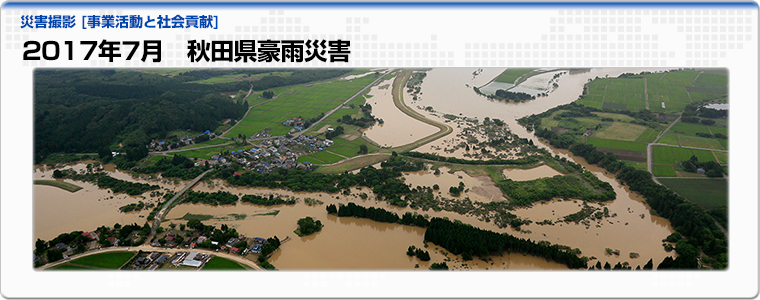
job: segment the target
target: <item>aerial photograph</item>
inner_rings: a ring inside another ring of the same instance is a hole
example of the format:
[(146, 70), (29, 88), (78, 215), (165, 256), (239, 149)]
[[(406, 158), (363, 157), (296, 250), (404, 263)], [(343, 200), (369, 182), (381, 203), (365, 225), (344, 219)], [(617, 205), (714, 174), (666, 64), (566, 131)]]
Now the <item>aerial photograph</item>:
[(728, 70), (715, 68), (462, 68), (267, 69), (259, 68), (199, 69), (67, 69), (37, 68), (34, 73), (33, 269), (40, 271), (152, 270), (413, 271), (446, 270), (724, 270), (728, 269)]

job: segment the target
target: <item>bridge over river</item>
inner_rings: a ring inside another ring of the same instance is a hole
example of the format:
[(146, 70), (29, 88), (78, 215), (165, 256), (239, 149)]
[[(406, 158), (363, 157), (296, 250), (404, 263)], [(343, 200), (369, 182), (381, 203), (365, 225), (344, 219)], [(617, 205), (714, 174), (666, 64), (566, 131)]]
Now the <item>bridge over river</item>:
[(176, 194), (168, 201), (164, 205), (155, 217), (154, 223), (152, 227), (151, 234), (147, 240), (150, 241), (155, 234), (157, 229), (172, 206), (173, 203), (179, 198), (188, 190), (198, 183), (204, 176), (212, 170), (207, 170), (195, 178)]

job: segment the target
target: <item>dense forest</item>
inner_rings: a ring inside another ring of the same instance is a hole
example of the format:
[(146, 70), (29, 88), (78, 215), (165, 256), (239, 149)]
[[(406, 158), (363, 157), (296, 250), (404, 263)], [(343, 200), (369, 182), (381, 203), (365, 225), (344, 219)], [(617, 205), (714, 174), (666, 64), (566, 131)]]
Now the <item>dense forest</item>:
[(136, 152), (135, 159), (145, 157), (139, 153), (150, 139), (164, 137), (170, 132), (176, 130), (190, 130), (197, 131), (214, 130), (225, 119), (240, 119), (248, 108), (247, 101), (236, 101), (221, 93), (252, 89), (259, 90), (331, 78), (347, 73), (349, 69), (307, 70), (276, 70), (280, 72), (293, 71), (289, 76), (266, 75), (255, 81), (242, 80), (228, 83), (210, 84), (190, 83), (194, 81), (225, 75), (270, 73), (274, 70), (260, 69), (202, 70), (190, 70), (172, 77), (144, 72), (106, 69), (39, 69), (35, 71), (34, 102), (34, 121), (35, 161), (39, 162), (51, 153), (94, 152), (122, 143), (125, 152)]

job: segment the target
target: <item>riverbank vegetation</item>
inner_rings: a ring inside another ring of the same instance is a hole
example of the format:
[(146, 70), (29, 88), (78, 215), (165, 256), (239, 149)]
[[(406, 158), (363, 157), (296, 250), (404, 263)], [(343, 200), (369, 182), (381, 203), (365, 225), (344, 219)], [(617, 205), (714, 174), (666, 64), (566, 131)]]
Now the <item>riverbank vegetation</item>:
[(352, 202), (345, 205), (341, 204), (337, 207), (333, 204), (327, 206), (326, 209), (329, 214), (333, 214), (342, 217), (349, 217), (364, 218), (379, 222), (388, 223), (398, 223), (404, 225), (416, 226), (425, 228), (429, 225), (429, 221), (423, 215), (406, 212), (400, 218), (395, 212), (391, 212), (381, 208), (368, 207), (368, 208), (357, 205)]

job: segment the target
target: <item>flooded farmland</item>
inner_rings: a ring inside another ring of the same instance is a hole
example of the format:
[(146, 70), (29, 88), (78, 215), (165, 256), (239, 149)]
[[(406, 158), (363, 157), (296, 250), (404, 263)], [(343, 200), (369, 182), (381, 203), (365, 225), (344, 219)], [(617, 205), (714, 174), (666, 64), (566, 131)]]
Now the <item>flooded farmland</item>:
[[(642, 265), (651, 258), (656, 262), (674, 253), (665, 252), (660, 241), (674, 231), (667, 220), (651, 215), (642, 198), (614, 180), (612, 175), (564, 151), (548, 147), (516, 123), (514, 119), (574, 101), (581, 94), (583, 85), (589, 78), (619, 75), (632, 69), (594, 69), (584, 73), (565, 74), (558, 79), (559, 86), (545, 97), (519, 104), (493, 101), (475, 94), (472, 87), (484, 85), (504, 69), (487, 69), (474, 77), (471, 69), (432, 69), (424, 80), (419, 100), (413, 101), (408, 93), (404, 99), (408, 105), (425, 115), (443, 122), (445, 114), (483, 119), (487, 117), (504, 120), (513, 132), (556, 154), (570, 159), (584, 166), (602, 180), (611, 184), (618, 196), (610, 202), (584, 204), (600, 211), (606, 209), (610, 216), (585, 223), (564, 222), (564, 217), (584, 208), (583, 200), (557, 199), (510, 211), (516, 216), (533, 221), (519, 230), (499, 227), (472, 215), (462, 215), (449, 211), (417, 210), (397, 207), (376, 199), (368, 188), (351, 188), (351, 195), (319, 193), (302, 193), (262, 188), (231, 187), (219, 180), (204, 180), (192, 189), (199, 191), (227, 191), (237, 195), (251, 194), (266, 195), (273, 194), (301, 199), (296, 205), (261, 206), (242, 203), (233, 206), (215, 206), (195, 204), (180, 204), (172, 209), (165, 220), (165, 224), (187, 222), (181, 218), (187, 214), (206, 215), (211, 217), (203, 223), (217, 225), (228, 224), (247, 236), (290, 238), (269, 260), (278, 268), (285, 270), (339, 270), (354, 269), (377, 270), (427, 270), (429, 263), (449, 260), (450, 269), (567, 269), (562, 265), (540, 258), (515, 254), (494, 257), (489, 261), (476, 260), (466, 262), (433, 244), (423, 245), (424, 229), (405, 225), (381, 223), (369, 220), (327, 215), (325, 205), (353, 202), (364, 207), (377, 207), (398, 213), (414, 212), (433, 217), (445, 217), (462, 221), (483, 229), (507, 233), (536, 241), (546, 241), (581, 249), (584, 256), (595, 257), (604, 263), (628, 262), (633, 266)], [(125, 214), (118, 211), (120, 206), (139, 201), (155, 204), (159, 197), (116, 195), (88, 183), (65, 180), (84, 188), (75, 193), (48, 186), (34, 186), (34, 238), (50, 239), (61, 233), (76, 230), (92, 230), (102, 225), (143, 223), (149, 211)], [(381, 145), (395, 146), (403, 145), (435, 132), (435, 128), (413, 119), (398, 111), (393, 104), (389, 87), (382, 89), (391, 81), (386, 81), (372, 88), (368, 102), (372, 105), (375, 116), (385, 120), (385, 124), (370, 128), (364, 134)], [(448, 198), (448, 188), (464, 183), (467, 190), (459, 197), (478, 202), (507, 201), (489, 176), (472, 176), (463, 171), (455, 171), (441, 166), (437, 175), (434, 169), (403, 174), (405, 182), (413, 187), (440, 185), (437, 195)], [(502, 169), (503, 178), (521, 181), (553, 176), (560, 173), (548, 166), (541, 166), (530, 169)], [(117, 179), (161, 185), (162, 191), (176, 191), (185, 185), (181, 181), (138, 178), (107, 165), (104, 170)], [(453, 125), (455, 132), (415, 150), (463, 158), (467, 150), (443, 151), (451, 143), (459, 143), (451, 138), (460, 130)], [(309, 215), (326, 225), (321, 232), (302, 238), (294, 235), (297, 220)], [(407, 247), (412, 246), (429, 250), (432, 261), (422, 262), (405, 254)], [(52, 169), (37, 168), (33, 179), (51, 179)], [(308, 206), (303, 201), (306, 197), (325, 202), (321, 205)], [(620, 256), (605, 254), (605, 248), (620, 249)], [(80, 171), (86, 169), (86, 163), (65, 167)], [(638, 253), (640, 258), (629, 258), (629, 253)], [(359, 197), (360, 192), (370, 196), (365, 200)], [(432, 106), (433, 113), (423, 108)]]
[[(112, 226), (116, 223), (125, 224), (137, 223), (141, 225), (145, 222), (145, 217), (149, 214), (149, 209), (138, 212), (123, 213), (119, 211), (119, 207), (140, 201), (147, 203), (157, 203), (160, 197), (150, 197), (149, 192), (139, 196), (131, 196), (124, 194), (114, 194), (108, 189), (101, 189), (92, 183), (63, 179), (56, 179), (80, 186), (84, 189), (72, 193), (56, 187), (40, 185), (34, 185), (33, 191), (34, 207), (34, 237), (49, 240), (64, 232), (92, 230), (103, 225)], [(179, 182), (175, 185), (173, 181), (148, 180), (135, 178), (125, 172), (115, 170), (113, 165), (104, 165), (104, 170), (112, 177), (133, 182), (139, 182), (160, 185), (163, 191), (174, 191), (185, 183)], [(33, 175), (33, 179), (52, 179), (53, 170), (42, 166), (36, 166)], [(80, 172), (85, 170), (88, 162), (83, 162), (64, 167), (61, 169), (70, 169)]]

